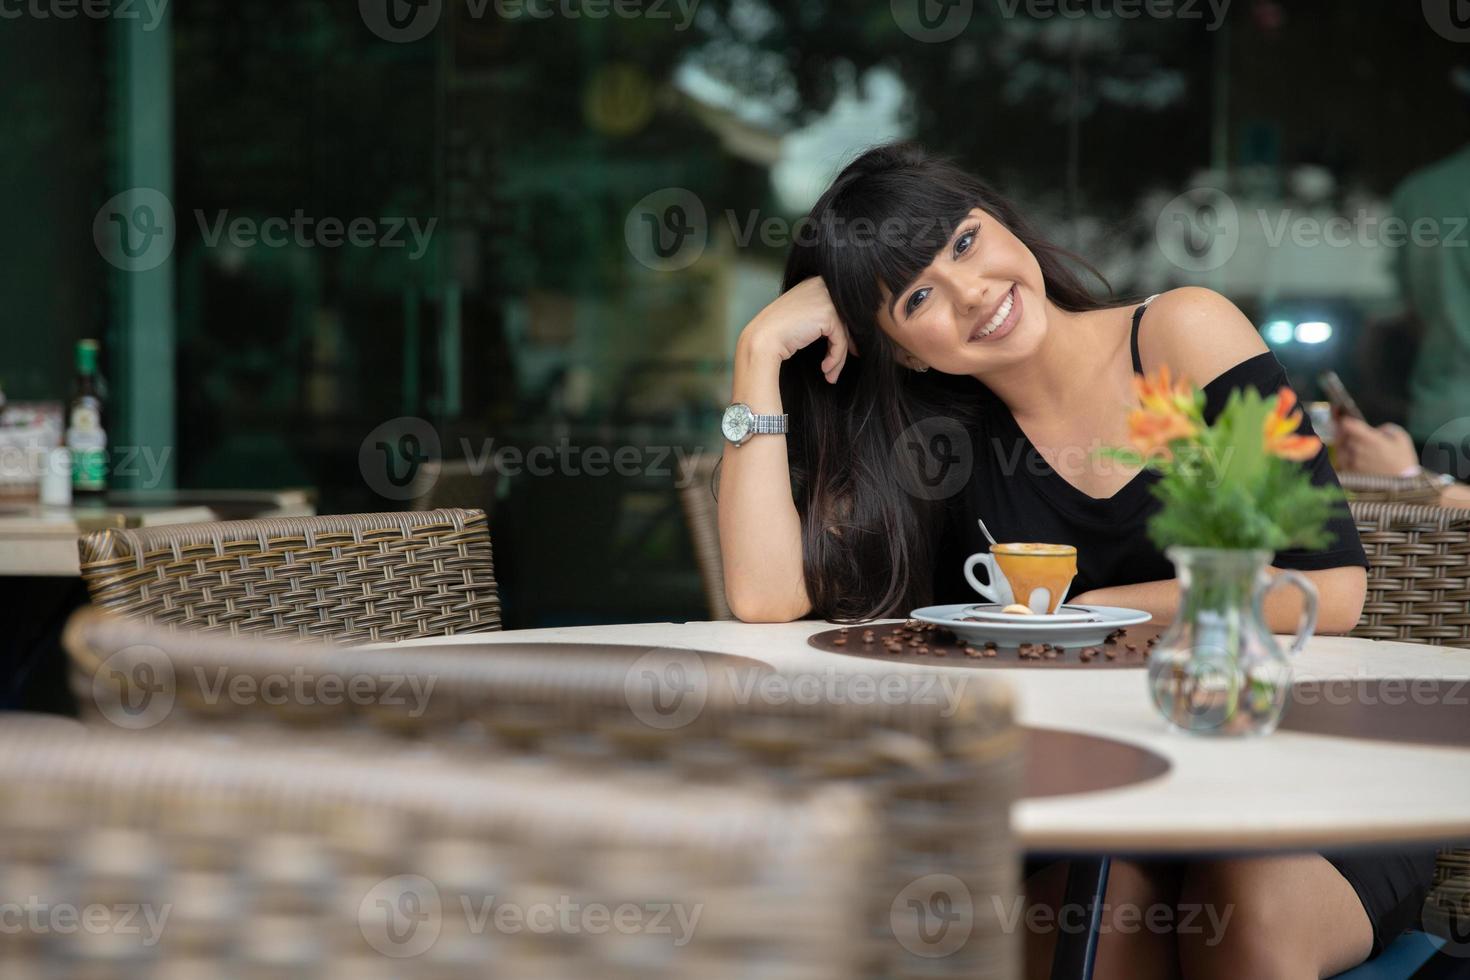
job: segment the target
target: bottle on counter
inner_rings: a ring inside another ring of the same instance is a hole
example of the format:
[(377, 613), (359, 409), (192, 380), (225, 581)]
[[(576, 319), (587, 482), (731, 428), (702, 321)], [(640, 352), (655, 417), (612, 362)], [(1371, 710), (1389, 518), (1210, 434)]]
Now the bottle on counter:
[(106, 432), (104, 426), (104, 406), (98, 370), (99, 345), (95, 339), (78, 340), (76, 351), (76, 390), (69, 407), (66, 444), (71, 454), (71, 477), (73, 498), (98, 497), (106, 492), (108, 484), (108, 456)]

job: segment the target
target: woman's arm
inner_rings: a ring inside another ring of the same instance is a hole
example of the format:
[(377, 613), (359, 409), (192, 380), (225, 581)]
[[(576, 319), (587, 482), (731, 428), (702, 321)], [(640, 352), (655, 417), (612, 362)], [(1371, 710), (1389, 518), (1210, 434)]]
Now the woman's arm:
[[(785, 435), (759, 434), (740, 446), (727, 445), (722, 457), (718, 504), (718, 518), (726, 598), (733, 614), (746, 622), (786, 622), (806, 616), (813, 608), (805, 588), (801, 520), (793, 499)], [(829, 350), (821, 366), (827, 381), (835, 381), (854, 348), (834, 308), (823, 280), (817, 277), (803, 281), (780, 296), (745, 327), (737, 343), (732, 391), (733, 401), (746, 403), (756, 414), (782, 414), (779, 375), (782, 363), (807, 345), (826, 338)]]
[[(1317, 631), (1323, 633), (1347, 633), (1358, 623), (1366, 595), (1366, 570), (1359, 566), (1341, 566), (1326, 569), (1302, 572), (1317, 589), (1319, 600)], [(1151, 612), (1155, 623), (1162, 625), (1172, 622), (1178, 611), (1179, 590), (1177, 580), (1170, 579), (1096, 589), (1067, 599), (1072, 603), (1121, 606)], [(1266, 600), (1264, 609), (1267, 626), (1275, 633), (1294, 633), (1298, 626), (1303, 606), (1300, 591), (1290, 588), (1273, 590)], [(1281, 570), (1273, 567), (1268, 570), (1273, 575)]]

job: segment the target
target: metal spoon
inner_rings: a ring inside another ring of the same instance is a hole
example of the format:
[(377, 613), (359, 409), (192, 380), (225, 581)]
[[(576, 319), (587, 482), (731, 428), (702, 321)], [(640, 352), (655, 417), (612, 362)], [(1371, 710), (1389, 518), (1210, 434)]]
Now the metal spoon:
[(983, 519), (977, 518), (977, 522), (981, 531), (992, 546), (997, 544), (997, 542), (984, 523)]

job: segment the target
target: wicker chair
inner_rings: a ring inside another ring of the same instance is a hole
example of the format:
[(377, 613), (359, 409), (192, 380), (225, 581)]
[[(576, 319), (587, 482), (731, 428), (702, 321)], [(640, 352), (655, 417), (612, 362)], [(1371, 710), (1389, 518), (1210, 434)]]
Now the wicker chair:
[(1432, 505), (1438, 502), (1443, 487), (1425, 475), (1410, 477), (1397, 477), (1347, 473), (1340, 473), (1337, 478), (1350, 500), (1366, 503), (1370, 502)]
[[(881, 844), (868, 798), (854, 787), (820, 786), (797, 794), (759, 787), (686, 786), (656, 774), (570, 772), (548, 761), (427, 759), (414, 752), (240, 745), (223, 754), (209, 738), (97, 735), (58, 738), (55, 732), (0, 720), (0, 880), (24, 915), (9, 920), (0, 966), (6, 977), (129, 978), (446, 978), (492, 975), (522, 978), (845, 978), (855, 974), (866, 937), (862, 884)], [(66, 926), (51, 910), (68, 910), (89, 927)]]
[[(1362, 616), (1351, 636), (1470, 648), (1470, 510), (1353, 500), (1350, 507), (1369, 561), (1367, 593)], [(1435, 873), (1435, 886), (1426, 901), (1421, 921), (1426, 929), (1443, 937), (1470, 935), (1470, 847), (1441, 851)]]
[(690, 481), (679, 492), (712, 620), (735, 620), (726, 599), (718, 528), (717, 505), (712, 486), (713, 476), (719, 459), (708, 454), (700, 454)]
[[(307, 656), (300, 646), (251, 638), (173, 634), (92, 611), (77, 614), (63, 638), (74, 663), (78, 699), (115, 724), (184, 734), (199, 729), (259, 742), (363, 745), (409, 741), (428, 753), (472, 760), (516, 754), (594, 771), (634, 766), (707, 785), (774, 786), (795, 792), (833, 783), (858, 786), (875, 801), (884, 851), (862, 891), (870, 924), (861, 973), (872, 977), (1012, 977), (1019, 971), (1019, 935), (1007, 931), (992, 895), (1007, 906), (1020, 887), (1019, 857), (1009, 830), (1009, 808), (1020, 791), (1021, 741), (1007, 687), (973, 677), (948, 693), (919, 671), (888, 675), (910, 681), (890, 696), (838, 698), (789, 696), (813, 678), (791, 678), (739, 657), (642, 647), (501, 644), (412, 651), (317, 647)], [(946, 886), (961, 888), (973, 912), (973, 927), (936, 957), (933, 937), (909, 928), (927, 904), (914, 891)], [(229, 693), (272, 690), (272, 678), (292, 678), (314, 691), (317, 678), (330, 678), (334, 692), (357, 691), (355, 698), (300, 698), (277, 704)]]
[(79, 542), (81, 572), (94, 604), (124, 615), (175, 628), (284, 637), (328, 637), (338, 641), (360, 643), (500, 629), (500, 608), (485, 514), (475, 509), (346, 515), (167, 525), (135, 530), (107, 530), (84, 535)]

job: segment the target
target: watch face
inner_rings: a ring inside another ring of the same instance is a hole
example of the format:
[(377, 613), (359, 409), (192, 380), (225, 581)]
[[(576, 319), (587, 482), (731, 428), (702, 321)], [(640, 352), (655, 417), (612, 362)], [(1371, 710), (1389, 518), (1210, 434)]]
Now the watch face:
[(725, 411), (722, 421), (722, 431), (727, 440), (736, 443), (742, 442), (750, 433), (753, 427), (753, 413), (747, 405), (737, 403), (730, 406)]

